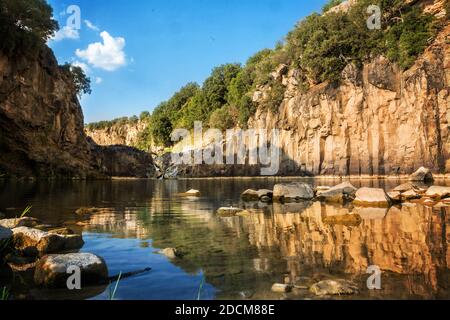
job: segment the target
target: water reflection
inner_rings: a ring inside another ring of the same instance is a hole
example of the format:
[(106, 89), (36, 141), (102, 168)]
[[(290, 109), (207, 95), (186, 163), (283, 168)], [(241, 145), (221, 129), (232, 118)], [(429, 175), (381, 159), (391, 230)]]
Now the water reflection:
[[(360, 285), (361, 293), (350, 298), (390, 299), (395, 298), (450, 299), (449, 276), (450, 255), (447, 250), (449, 238), (449, 207), (429, 208), (414, 204), (386, 209), (326, 205), (316, 202), (295, 203), (286, 205), (256, 203), (244, 204), (239, 199), (240, 192), (250, 187), (270, 187), (276, 180), (225, 180), (163, 181), (125, 181), (82, 183), (62, 187), (16, 187), (0, 191), (2, 209), (8, 213), (21, 203), (34, 204), (33, 214), (42, 219), (69, 223), (87, 233), (85, 250), (95, 249), (97, 254), (106, 255), (110, 270), (116, 272), (131, 264), (137, 269), (150, 266), (158, 272), (166, 271), (165, 278), (151, 274), (139, 278), (139, 288), (135, 282), (125, 283), (127, 299), (157, 298), (162, 299), (193, 298), (200, 274), (204, 274), (209, 288), (206, 298), (243, 299), (315, 298), (306, 290), (298, 290), (285, 296), (269, 291), (274, 282), (302, 280), (312, 282), (336, 277), (354, 280)], [(381, 291), (370, 291), (365, 287), (366, 270), (369, 265), (378, 265), (383, 271)], [(241, 217), (221, 218), (214, 213), (219, 206), (231, 204), (246, 206), (250, 214)], [(183, 258), (171, 261), (153, 252), (166, 247), (175, 247), (183, 253)], [(103, 209), (85, 220), (73, 215), (74, 210), (80, 206), (95, 206)], [(201, 190), (203, 197), (197, 200), (173, 196), (192, 187)], [(361, 218), (355, 222), (335, 219), (347, 215), (357, 215)], [(167, 282), (176, 275), (180, 281)], [(172, 270), (173, 266), (178, 268), (182, 274)], [(16, 195), (7, 197), (13, 190)], [(153, 292), (156, 285), (160, 292)]]

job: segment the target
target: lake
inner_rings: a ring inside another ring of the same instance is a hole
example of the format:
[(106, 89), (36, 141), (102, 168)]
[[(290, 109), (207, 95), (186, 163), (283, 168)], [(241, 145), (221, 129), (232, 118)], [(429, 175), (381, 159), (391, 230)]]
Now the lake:
[[(11, 217), (18, 216), (27, 205), (32, 205), (30, 216), (38, 218), (48, 224), (66, 225), (78, 232), (82, 232), (85, 244), (81, 251), (94, 253), (104, 258), (111, 275), (152, 267), (151, 271), (121, 280), (118, 285), (115, 299), (316, 299), (450, 299), (450, 248), (449, 207), (440, 206), (431, 208), (411, 203), (386, 209), (328, 205), (315, 202), (285, 204), (243, 203), (239, 196), (245, 189), (272, 188), (277, 182), (306, 181), (314, 185), (335, 185), (341, 181), (285, 178), (242, 178), (218, 179), (172, 180), (52, 181), (0, 181), (0, 211)], [(31, 275), (0, 278), (0, 286), (10, 285), (12, 294), (19, 299), (110, 299), (110, 287), (87, 288), (77, 292), (47, 291), (30, 287)], [(359, 286), (359, 293), (351, 296), (317, 297), (306, 289), (313, 283), (328, 279), (346, 279), (354, 281)], [(367, 267), (377, 265), (382, 271), (381, 290), (368, 290), (366, 283), (368, 278)], [(249, 215), (223, 218), (216, 215), (218, 207), (231, 205), (249, 209)], [(355, 186), (383, 187), (388, 190), (403, 182), (392, 180), (351, 180)], [(325, 218), (345, 213), (358, 213), (362, 219), (359, 223), (337, 223)], [(271, 291), (273, 283), (297, 283), (291, 293), (275, 293)], [(87, 219), (77, 216), (74, 211), (81, 207), (94, 207), (102, 209)], [(183, 256), (172, 261), (157, 251), (170, 247), (177, 248)], [(184, 198), (176, 195), (192, 188), (200, 190), (203, 195), (197, 199)]]

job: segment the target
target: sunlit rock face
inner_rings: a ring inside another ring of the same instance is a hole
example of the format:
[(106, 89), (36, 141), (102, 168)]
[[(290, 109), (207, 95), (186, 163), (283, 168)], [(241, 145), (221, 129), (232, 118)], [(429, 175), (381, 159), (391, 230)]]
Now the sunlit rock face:
[[(449, 25), (409, 70), (402, 72), (382, 56), (365, 65), (361, 70), (350, 65), (343, 72), (341, 85), (336, 88), (325, 83), (313, 87), (306, 93), (299, 92), (295, 85), (295, 70), (291, 70), (282, 76), (286, 89), (285, 98), (278, 111), (274, 114), (260, 107), (249, 123), (252, 128), (281, 129), (280, 142), (284, 161), (280, 172), (284, 171), (288, 163), (296, 167), (299, 171), (327, 175), (383, 175), (410, 174), (422, 165), (436, 172), (450, 172), (449, 151), (448, 109), (450, 105), (449, 87), (450, 83), (450, 44), (446, 39), (450, 32)], [(262, 88), (262, 94), (271, 88)]]
[(101, 129), (93, 129), (85, 128), (85, 132), (87, 136), (91, 137), (98, 145), (106, 146), (113, 145), (121, 145), (134, 146), (137, 144), (140, 133), (144, 131), (147, 127), (148, 123), (144, 121), (139, 121), (135, 123), (117, 124), (107, 128)]

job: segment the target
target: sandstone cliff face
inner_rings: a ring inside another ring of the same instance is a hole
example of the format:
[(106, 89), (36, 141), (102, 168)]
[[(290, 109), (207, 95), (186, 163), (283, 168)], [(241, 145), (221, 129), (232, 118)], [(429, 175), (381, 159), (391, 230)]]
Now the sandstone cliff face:
[[(420, 166), (430, 167), (434, 172), (450, 173), (450, 145), (448, 124), (450, 103), (450, 26), (447, 26), (434, 42), (409, 70), (403, 73), (381, 56), (360, 70), (350, 64), (343, 72), (341, 85), (337, 88), (327, 84), (320, 84), (303, 93), (297, 89), (295, 76), (296, 70), (288, 70), (278, 75), (286, 88), (285, 98), (277, 113), (273, 113), (260, 108), (249, 123), (252, 128), (281, 128), (280, 143), (284, 159), (299, 172), (306, 172), (316, 175), (377, 175), (406, 174), (414, 172)], [(255, 102), (259, 102), (270, 88), (261, 88), (254, 96)]]
[[(107, 166), (97, 159), (108, 157), (107, 148), (100, 148), (94, 143), (88, 141), (84, 132), (84, 124), (82, 111), (74, 88), (67, 76), (60, 70), (52, 51), (48, 48), (43, 48), (36, 59), (24, 57), (9, 57), (0, 52), (0, 173), (12, 177), (61, 177), (94, 178), (118, 175), (134, 176), (139, 172), (147, 172), (153, 170), (152, 160), (137, 150), (122, 152), (115, 149), (111, 151), (115, 156), (109, 160), (120, 163), (119, 167), (111, 165)], [(123, 166), (131, 169), (125, 171)]]
[(123, 125), (117, 124), (111, 127), (103, 129), (90, 129), (86, 128), (85, 131), (86, 135), (92, 138), (94, 142), (98, 144), (103, 146), (114, 145), (120, 145), (135, 146), (138, 141), (139, 134), (147, 128), (148, 124), (144, 121), (139, 121), (134, 124), (127, 124)]

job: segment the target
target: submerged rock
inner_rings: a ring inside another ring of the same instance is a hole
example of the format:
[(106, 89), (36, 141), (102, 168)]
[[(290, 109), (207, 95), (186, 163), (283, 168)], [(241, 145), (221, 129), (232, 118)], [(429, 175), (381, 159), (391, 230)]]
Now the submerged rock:
[(375, 188), (368, 188), (364, 187), (357, 190), (355, 200), (352, 202), (356, 205), (365, 206), (388, 207), (390, 203), (390, 200), (386, 193), (383, 189)]
[(68, 235), (63, 235), (55, 233), (51, 233), (36, 229), (25, 227), (19, 227), (12, 230), (13, 232), (13, 244), (16, 249), (27, 255), (34, 256), (49, 253), (54, 253), (62, 251), (75, 250), (80, 248), (85, 244), (81, 236), (76, 234)]
[(292, 290), (292, 286), (288, 284), (284, 284), (274, 283), (271, 289), (272, 292), (283, 293), (287, 293), (291, 291)]
[(317, 195), (318, 200), (327, 202), (331, 202), (340, 203), (347, 199), (352, 199), (354, 196), (357, 190), (357, 188), (353, 186), (350, 182), (344, 182), (340, 184), (330, 188), (328, 190), (321, 192)]
[(414, 173), (410, 176), (410, 181), (414, 181), (427, 182), (435, 180), (434, 179), (431, 170), (424, 167), (421, 167)]
[(184, 193), (180, 193), (178, 194), (179, 196), (188, 197), (200, 197), (201, 194), (199, 190), (198, 190), (193, 189), (189, 190)]
[(274, 201), (288, 202), (306, 200), (312, 200), (314, 197), (314, 192), (312, 188), (309, 184), (303, 183), (292, 183), (290, 184), (278, 184), (274, 186), (273, 197)]
[(23, 218), (18, 218), (6, 219), (0, 220), (0, 226), (11, 229), (19, 227), (33, 227), (39, 224), (40, 223), (38, 219), (33, 218), (29, 217), (21, 217)]
[(105, 261), (100, 257), (90, 253), (73, 253), (69, 254), (48, 255), (39, 260), (36, 266), (34, 277), (35, 284), (38, 286), (50, 288), (67, 288), (67, 279), (72, 275), (67, 273), (68, 268), (72, 266), (76, 266), (80, 268), (81, 274), (81, 282), (82, 286), (97, 285), (107, 282), (108, 276), (108, 270)]
[(234, 216), (239, 213), (243, 211), (243, 209), (232, 207), (222, 207), (218, 209), (217, 212), (219, 215), (225, 217)]
[(166, 248), (160, 251), (160, 253), (164, 255), (168, 258), (170, 259), (174, 259), (180, 256), (180, 255), (177, 249), (175, 248)]
[(310, 291), (316, 295), (320, 296), (327, 295), (349, 295), (354, 294), (359, 292), (358, 288), (353, 282), (346, 280), (340, 279), (335, 280), (324, 280), (314, 284), (310, 287)]
[(80, 216), (90, 215), (98, 213), (100, 210), (100, 209), (92, 207), (92, 208), (83, 207), (76, 210), (75, 213)]
[(432, 186), (426, 191), (425, 196), (431, 198), (445, 198), (449, 196), (450, 196), (450, 187), (440, 186)]

